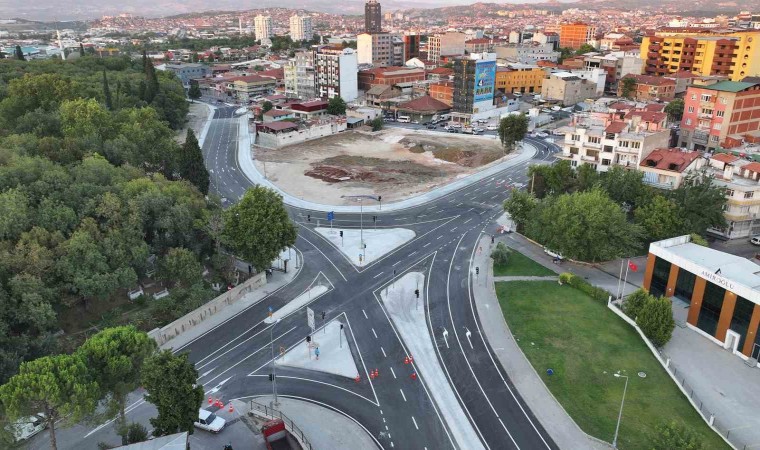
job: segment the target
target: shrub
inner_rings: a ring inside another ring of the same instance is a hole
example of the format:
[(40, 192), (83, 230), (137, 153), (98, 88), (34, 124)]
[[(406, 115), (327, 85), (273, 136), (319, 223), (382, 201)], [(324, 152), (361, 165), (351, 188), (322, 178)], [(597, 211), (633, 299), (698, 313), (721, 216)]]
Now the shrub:
[(606, 304), (611, 294), (607, 291), (601, 288), (592, 285), (586, 281), (584, 279), (573, 274), (568, 273), (565, 279), (568, 284), (593, 298), (595, 300)]
[(685, 450), (703, 450), (704, 446), (699, 440), (698, 436), (690, 429), (675, 421), (670, 422), (656, 427), (655, 431), (652, 435), (652, 450), (670, 450), (674, 449)]
[(626, 298), (622, 306), (623, 312), (635, 321), (645, 303), (650, 296), (644, 289), (639, 289), (633, 293)]
[(502, 242), (499, 242), (496, 246), (496, 248), (492, 251), (491, 256), (495, 263), (499, 265), (505, 265), (508, 263), (510, 251), (506, 245)]
[(664, 297), (657, 297), (649, 296), (637, 316), (636, 321), (642, 331), (656, 347), (662, 347), (671, 339), (675, 324), (673, 317), (672, 308), (670, 300)]
[(702, 246), (707, 247), (708, 243), (706, 239), (700, 235), (696, 233), (692, 233), (690, 236), (691, 240), (691, 243)]
[(383, 128), (384, 124), (382, 117), (378, 117), (374, 119), (373, 119), (370, 123), (373, 132), (381, 130)]
[(133, 422), (127, 428), (126, 436), (126, 440), (125, 444), (132, 444), (146, 441), (148, 438), (148, 433), (146, 427), (139, 423)]
[(565, 272), (560, 274), (559, 277), (560, 284), (570, 284), (571, 279), (575, 276), (574, 275), (570, 273)]

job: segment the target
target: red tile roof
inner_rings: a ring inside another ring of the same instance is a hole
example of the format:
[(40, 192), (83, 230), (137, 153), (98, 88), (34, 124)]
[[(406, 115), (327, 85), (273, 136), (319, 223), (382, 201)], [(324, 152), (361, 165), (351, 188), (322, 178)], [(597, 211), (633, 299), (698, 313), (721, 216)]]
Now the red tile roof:
[(682, 70), (663, 76), (666, 78), (697, 78), (701, 76), (696, 74), (695, 74), (689, 71), (683, 70)]
[(465, 44), (486, 44), (490, 43), (490, 39), (484, 38), (477, 38), (475, 39), (467, 40), (466, 39)]
[(272, 131), (281, 131), (289, 129), (297, 129), (298, 125), (292, 122), (286, 121), (279, 121), (273, 122), (265, 123), (257, 125), (257, 128), (268, 129)]
[(450, 106), (427, 95), (398, 105), (399, 109), (423, 113), (427, 113), (448, 110), (452, 109)]
[(642, 111), (630, 111), (625, 115), (625, 119), (629, 119), (636, 116), (640, 117), (642, 121), (648, 122), (652, 122), (656, 123), (660, 122), (666, 118), (667, 114), (663, 112), (651, 111)]
[(740, 168), (743, 170), (746, 170), (757, 173), (760, 173), (760, 163), (756, 162), (752, 162)]
[(609, 105), (608, 109), (612, 109), (620, 111), (625, 110), (630, 110), (634, 108), (634, 106), (628, 103), (622, 102), (616, 102), (614, 103)]
[(605, 132), (610, 133), (620, 133), (625, 130), (627, 129), (627, 124), (624, 122), (619, 121), (615, 121), (611, 123), (606, 127)]
[[(640, 164), (641, 167), (646, 167), (671, 171), (682, 172), (696, 159), (701, 155), (696, 151), (683, 151), (679, 149), (669, 149), (654, 149)], [(754, 163), (759, 165), (760, 167), (760, 163)]]
[(644, 107), (644, 110), (647, 111), (659, 112), (663, 112), (665, 107), (666, 107), (666, 104), (662, 103), (652, 103), (654, 104), (649, 104)]
[(720, 162), (727, 163), (732, 163), (740, 159), (739, 158), (739, 157), (729, 154), (725, 153), (718, 153), (711, 157), (711, 159), (716, 160)]
[(450, 75), (454, 73), (453, 69), (444, 67), (438, 67), (428, 71), (428, 74), (446, 75)]
[(634, 78), (637, 84), (641, 84), (653, 86), (661, 86), (676, 85), (674, 80), (663, 77), (647, 75), (639, 75), (629, 74), (623, 78)]

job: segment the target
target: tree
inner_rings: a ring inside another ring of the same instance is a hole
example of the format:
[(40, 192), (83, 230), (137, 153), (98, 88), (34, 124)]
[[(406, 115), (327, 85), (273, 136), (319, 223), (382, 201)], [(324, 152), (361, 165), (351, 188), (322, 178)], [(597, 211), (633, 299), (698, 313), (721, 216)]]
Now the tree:
[(370, 122), (370, 124), (373, 132), (378, 131), (379, 131), (383, 128), (384, 124), (383, 118), (381, 117), (377, 117)]
[(202, 385), (196, 385), (198, 374), (193, 364), (189, 362), (187, 353), (176, 355), (170, 350), (164, 350), (148, 358), (145, 362), (142, 373), (142, 384), (147, 391), (145, 399), (156, 406), (158, 413), (158, 417), (149, 419), (154, 429), (153, 435), (160, 436), (185, 431), (192, 434), (194, 428), (193, 423), (197, 417), (199, 408), (203, 400), (204, 392)]
[(190, 87), (188, 93), (188, 95), (191, 100), (195, 100), (199, 99), (202, 95), (202, 93), (200, 89), (199, 84), (197, 81), (191, 81), (190, 83)]
[(560, 55), (557, 62), (561, 63), (566, 59), (574, 55), (574, 51), (572, 48), (568, 47), (561, 47), (563, 48), (559, 48)]
[(85, 55), (85, 50), (82, 43), (80, 43), (79, 49), (80, 57), (84, 57)]
[(642, 289), (639, 289), (634, 292), (625, 298), (622, 309), (626, 315), (635, 320), (641, 311), (644, 305), (648, 300), (651, 297), (648, 292)]
[(128, 445), (143, 442), (148, 440), (148, 432), (145, 426), (140, 423), (135, 422), (130, 424), (126, 429), (126, 435), (123, 440), (123, 445)]
[(712, 178), (705, 170), (694, 173), (688, 174), (678, 188), (670, 192), (669, 198), (680, 207), (680, 215), (684, 225), (684, 235), (693, 233), (704, 235), (708, 228), (724, 229), (726, 225), (723, 209), (727, 201), (725, 188), (712, 183)]
[(513, 189), (509, 198), (505, 200), (503, 205), (504, 209), (510, 216), (517, 226), (518, 230), (522, 230), (527, 222), (532, 216), (532, 214), (537, 205), (537, 200), (532, 194), (522, 190)]
[(576, 186), (579, 191), (583, 191), (590, 190), (598, 184), (600, 178), (599, 174), (593, 165), (589, 164), (582, 164), (575, 170), (576, 182)]
[(146, 50), (143, 50), (143, 68), (145, 76), (145, 90), (142, 99), (148, 104), (152, 103), (159, 90), (159, 82), (152, 61), (147, 57)]
[(13, 376), (6, 384), (0, 387), (0, 398), (10, 419), (16, 420), (43, 412), (45, 422), (50, 428), (51, 449), (57, 450), (56, 431), (57, 422), (64, 419), (69, 423), (74, 423), (95, 410), (98, 397), (98, 385), (90, 380), (86, 364), (78, 355), (63, 355), (47, 356), (21, 364), (18, 374)]
[(160, 278), (166, 281), (175, 283), (175, 287), (188, 287), (203, 281), (201, 277), (203, 270), (194, 253), (184, 248), (171, 248), (161, 262), (160, 267)]
[(111, 94), (105, 68), (103, 71), (103, 88), (105, 105), (108, 110), (113, 110), (113, 104)]
[(126, 427), (126, 407), (127, 395), (140, 386), (140, 376), (145, 360), (156, 351), (156, 342), (144, 333), (131, 326), (122, 326), (113, 328), (107, 328), (92, 336), (79, 347), (77, 353), (85, 363), (92, 377), (96, 381), (100, 391), (100, 397), (105, 399), (107, 407), (103, 418), (109, 418), (119, 413), (118, 421), (120, 428)]
[(594, 189), (589, 191), (572, 193), (544, 199), (535, 210), (526, 224), (525, 231), (528, 236), (567, 257), (592, 262), (608, 260), (633, 253), (640, 250), (643, 233), (639, 226), (628, 222), (624, 211), (600, 189)]
[(684, 110), (684, 100), (680, 98), (671, 101), (665, 106), (664, 112), (667, 113), (668, 117), (671, 122), (680, 122), (682, 118)]
[(579, 56), (588, 53), (597, 51), (596, 50), (596, 48), (590, 44), (584, 43), (576, 50), (575, 54)]
[(494, 261), (495, 264), (503, 266), (507, 265), (509, 259), (510, 251), (506, 245), (502, 242), (499, 242), (496, 247), (491, 253), (491, 257)]
[(297, 236), (297, 229), (290, 220), (282, 201), (282, 197), (273, 190), (258, 185), (249, 189), (238, 203), (224, 212), (224, 234), (225, 240), (238, 256), (244, 259), (259, 271), (266, 269), (282, 250), (294, 244)]
[(61, 125), (64, 136), (70, 138), (96, 138), (100, 143), (112, 136), (113, 126), (112, 116), (109, 113), (96, 99), (76, 99), (63, 102), (60, 107)]
[(655, 432), (651, 435), (652, 445), (652, 450), (703, 450), (704, 446), (701, 441), (699, 436), (694, 433), (691, 429), (686, 427), (680, 423), (675, 421), (671, 421), (667, 423), (660, 425), (655, 428)]
[(15, 56), (17, 60), (21, 61), (25, 61), (26, 59), (24, 55), (23, 51), (20, 45), (16, 45), (15, 50)]
[(516, 115), (513, 114), (501, 119), (498, 132), (501, 143), (505, 148), (505, 152), (508, 153), (514, 149), (515, 143), (522, 140), (527, 132), (529, 123), (528, 118), (522, 114)]
[(335, 96), (329, 100), (327, 109), (327, 113), (333, 115), (345, 115), (346, 110), (347, 106), (345, 101), (339, 96)]
[(209, 173), (205, 166), (202, 152), (198, 142), (192, 129), (188, 128), (185, 142), (182, 147), (179, 157), (178, 165), (179, 171), (181, 176), (195, 186), (204, 195), (208, 194), (210, 179)]
[(264, 113), (265, 113), (271, 110), (272, 110), (273, 106), (272, 102), (267, 100), (263, 103), (261, 109), (263, 114)]
[(637, 82), (635, 77), (630, 75), (625, 77), (620, 81), (621, 85), (620, 92), (620, 96), (629, 99), (631, 99), (635, 93)]
[(661, 195), (655, 195), (651, 202), (647, 204), (635, 209), (634, 214), (635, 222), (643, 227), (645, 233), (650, 241), (657, 241), (683, 234), (684, 226), (679, 207), (672, 201)]
[(641, 308), (636, 318), (636, 322), (639, 326), (644, 334), (656, 347), (662, 347), (671, 339), (675, 324), (673, 317), (671, 301), (667, 298), (663, 297), (655, 297), (650, 295)]
[(651, 195), (649, 189), (643, 182), (643, 178), (642, 173), (637, 170), (628, 170), (619, 166), (615, 166), (600, 176), (600, 186), (608, 195), (611, 199), (627, 209), (632, 209), (648, 200)]

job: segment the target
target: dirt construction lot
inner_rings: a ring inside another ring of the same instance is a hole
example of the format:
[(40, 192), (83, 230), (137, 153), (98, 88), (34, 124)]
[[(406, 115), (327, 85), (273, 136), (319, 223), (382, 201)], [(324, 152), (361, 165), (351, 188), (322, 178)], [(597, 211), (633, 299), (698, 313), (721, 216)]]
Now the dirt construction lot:
[(290, 194), (314, 202), (337, 205), (348, 204), (340, 196), (365, 194), (382, 195), (384, 202), (397, 201), (431, 189), (476, 171), (504, 157), (503, 150), (498, 140), (491, 136), (476, 136), (390, 128), (375, 133), (360, 131), (347, 131), (336, 135), (278, 149), (253, 148), (254, 159), (258, 169), (271, 181)]

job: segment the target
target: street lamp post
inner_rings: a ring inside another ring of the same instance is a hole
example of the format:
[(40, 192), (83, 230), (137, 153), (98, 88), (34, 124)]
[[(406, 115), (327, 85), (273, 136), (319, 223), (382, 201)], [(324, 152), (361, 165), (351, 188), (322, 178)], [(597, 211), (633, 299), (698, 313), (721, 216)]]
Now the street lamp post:
[(622, 414), (627, 388), (628, 380), (629, 376), (618, 374), (620, 373), (615, 373), (614, 376), (620, 378), (625, 378), (624, 392), (623, 393), (620, 409), (613, 440), (612, 445), (613, 448), (617, 449), (617, 442), (620, 423), (622, 418)]
[(341, 198), (348, 198), (356, 201), (357, 199), (360, 203), (360, 247), (362, 251), (362, 255), (366, 256), (364, 243), (363, 238), (363, 201), (365, 198), (380, 201), (381, 197), (380, 196), (366, 195), (342, 195)]
[(273, 408), (279, 406), (277, 399), (276, 376), (276, 369), (274, 349), (273, 342), (273, 331), (275, 327), (282, 319), (277, 319), (275, 323), (272, 326), (270, 330), (270, 341), (272, 360), (271, 366), (272, 372), (273, 394), (273, 399), (272, 406)]

